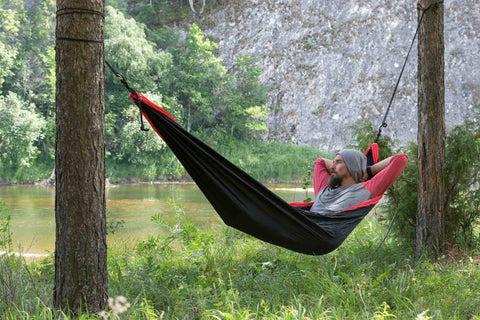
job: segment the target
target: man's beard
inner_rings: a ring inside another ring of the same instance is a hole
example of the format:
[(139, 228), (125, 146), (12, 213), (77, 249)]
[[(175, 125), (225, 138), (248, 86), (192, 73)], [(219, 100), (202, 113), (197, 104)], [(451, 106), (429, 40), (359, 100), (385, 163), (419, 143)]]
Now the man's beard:
[(336, 175), (330, 175), (329, 179), (328, 180), (328, 186), (332, 188), (336, 188), (340, 186), (342, 181), (342, 179)]

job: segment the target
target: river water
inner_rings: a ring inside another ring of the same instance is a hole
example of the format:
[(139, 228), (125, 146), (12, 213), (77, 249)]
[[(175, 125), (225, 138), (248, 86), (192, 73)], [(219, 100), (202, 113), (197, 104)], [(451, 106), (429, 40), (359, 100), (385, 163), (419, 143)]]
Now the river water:
[[(114, 234), (109, 234), (107, 240), (109, 244), (118, 243), (132, 244), (140, 240), (146, 239), (150, 235), (158, 235), (162, 230), (161, 226), (151, 221), (151, 217), (157, 214), (161, 214), (162, 218), (167, 221), (175, 220), (175, 207), (182, 207), (186, 217), (202, 230), (208, 230), (222, 222), (211, 206), (195, 184), (185, 184), (148, 184), (120, 185), (108, 187), (106, 191), (107, 201), (107, 219), (114, 221), (124, 221), (123, 227), (119, 228)], [(7, 212), (11, 217), (10, 223), (14, 245), (14, 251), (38, 255), (48, 254), (54, 251), (55, 233), (55, 189), (51, 186), (8, 186), (0, 188), (0, 200), (5, 203)], [(300, 185), (269, 185), (267, 187), (288, 202), (296, 202), (303, 201), (306, 197), (306, 192), (300, 188)], [(308, 195), (312, 196), (313, 191), (309, 190)]]

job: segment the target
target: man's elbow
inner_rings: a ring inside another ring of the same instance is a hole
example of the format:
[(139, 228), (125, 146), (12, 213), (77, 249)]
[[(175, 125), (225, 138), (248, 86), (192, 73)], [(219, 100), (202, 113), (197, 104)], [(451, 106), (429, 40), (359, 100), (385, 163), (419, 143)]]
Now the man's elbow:
[(395, 155), (392, 161), (396, 162), (398, 165), (404, 168), (406, 167), (408, 161), (408, 157), (407, 154), (403, 153)]

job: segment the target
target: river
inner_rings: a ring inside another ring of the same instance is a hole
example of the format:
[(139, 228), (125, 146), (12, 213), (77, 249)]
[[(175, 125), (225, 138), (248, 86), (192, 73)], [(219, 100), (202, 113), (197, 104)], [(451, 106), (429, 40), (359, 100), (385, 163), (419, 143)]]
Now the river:
[[(223, 223), (195, 184), (184, 184), (149, 184), (117, 185), (106, 188), (107, 204), (107, 218), (111, 221), (124, 221), (123, 227), (108, 235), (107, 240), (109, 244), (118, 243), (132, 244), (140, 240), (146, 239), (150, 235), (158, 235), (162, 230), (161, 226), (151, 221), (152, 215), (161, 214), (162, 218), (171, 222), (175, 216), (175, 206), (182, 207), (186, 217), (202, 230), (208, 231), (211, 227)], [(55, 235), (55, 189), (51, 186), (25, 186), (6, 186), (0, 187), (0, 200), (5, 203), (6, 211), (11, 217), (10, 227), (14, 244), (14, 251), (41, 256), (54, 251)], [(296, 202), (305, 200), (305, 191), (301, 189), (299, 185), (269, 185), (268, 188), (288, 202)], [(312, 196), (313, 191), (309, 190), (308, 196)]]

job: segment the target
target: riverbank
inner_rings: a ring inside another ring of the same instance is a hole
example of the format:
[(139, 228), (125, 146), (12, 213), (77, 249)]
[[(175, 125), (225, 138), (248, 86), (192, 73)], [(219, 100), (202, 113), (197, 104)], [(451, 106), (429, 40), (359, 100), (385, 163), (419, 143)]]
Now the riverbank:
[[(311, 174), (315, 160), (319, 157), (332, 158), (331, 154), (321, 152), (314, 148), (307, 146), (300, 146), (277, 142), (246, 141), (240, 140), (223, 145), (215, 145), (215, 150), (235, 165), (242, 169), (255, 179), (265, 184), (280, 183), (296, 183), (302, 181)], [(113, 185), (152, 182), (190, 182), (191, 179), (171, 151), (167, 150), (159, 154), (156, 162), (150, 162), (146, 159), (141, 159), (141, 153), (135, 163), (124, 161), (116, 161), (110, 157), (106, 157), (106, 175), (107, 183)], [(49, 163), (34, 162), (30, 167), (22, 168), (14, 172), (0, 171), (0, 185), (31, 184), (49, 185), (54, 184), (53, 162), (49, 159)]]
[[(325, 256), (308, 256), (270, 245), (227, 227), (219, 226), (213, 232), (203, 232), (186, 224), (173, 225), (168, 234), (138, 242), (134, 249), (118, 243), (109, 249), (109, 295), (113, 302), (123, 303), (124, 308), (108, 310), (105, 319), (349, 319), (480, 319), (480, 257), (445, 257), (433, 262), (424, 257), (414, 257), (411, 245), (387, 241), (380, 249), (374, 251), (387, 228), (373, 213), (363, 221), (339, 249)], [(51, 293), (53, 289), (54, 260), (51, 254), (47, 259), (26, 264), (17, 258), (0, 258), (0, 277), (10, 277), (16, 286), (11, 296), (0, 300), (0, 311), (4, 319), (48, 318), (57, 319), (51, 306)], [(184, 228), (189, 228), (188, 237), (182, 237)], [(82, 315), (79, 319), (91, 319), (93, 316)], [(175, 245), (167, 245), (173, 236)]]
[[(146, 183), (111, 185), (106, 188), (106, 212), (108, 231), (107, 241), (109, 245), (128, 239), (131, 247), (135, 246), (136, 242), (147, 239), (151, 235), (158, 235), (166, 232), (162, 226), (152, 223), (152, 216), (161, 215), (164, 221), (175, 221), (177, 212), (175, 206), (182, 207), (185, 217), (204, 232), (211, 231), (212, 226), (222, 222), (197, 186), (191, 182), (159, 182), (157, 183)], [(54, 251), (55, 237), (55, 186), (25, 185), (16, 185), (0, 187), (0, 207), (3, 201), (6, 212), (0, 212), (0, 220), (3, 216), (10, 215), (10, 229), (12, 233), (14, 251), (36, 254), (44, 254)], [(279, 185), (265, 185), (273, 192), (288, 202), (299, 202), (313, 195), (313, 189), (303, 190), (300, 184), (289, 185), (281, 184)], [(111, 229), (120, 224), (121, 228)]]

